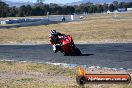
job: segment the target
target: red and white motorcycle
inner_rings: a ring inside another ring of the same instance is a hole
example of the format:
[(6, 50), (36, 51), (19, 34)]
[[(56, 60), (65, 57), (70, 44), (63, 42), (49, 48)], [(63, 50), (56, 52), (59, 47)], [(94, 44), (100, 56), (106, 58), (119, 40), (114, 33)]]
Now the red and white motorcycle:
[(56, 47), (57, 51), (59, 51), (63, 53), (65, 57), (66, 56), (81, 56), (82, 54), (80, 50), (76, 47), (73, 41), (72, 36), (68, 35), (64, 35), (66, 36), (62, 36), (59, 41), (60, 46), (55, 45), (57, 46)]

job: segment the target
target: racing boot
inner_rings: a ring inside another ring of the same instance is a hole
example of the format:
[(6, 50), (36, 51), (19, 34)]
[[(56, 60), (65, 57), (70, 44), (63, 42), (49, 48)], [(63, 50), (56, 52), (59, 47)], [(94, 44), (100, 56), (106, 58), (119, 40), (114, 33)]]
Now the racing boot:
[(57, 53), (56, 45), (53, 45), (53, 52), (56, 53)]

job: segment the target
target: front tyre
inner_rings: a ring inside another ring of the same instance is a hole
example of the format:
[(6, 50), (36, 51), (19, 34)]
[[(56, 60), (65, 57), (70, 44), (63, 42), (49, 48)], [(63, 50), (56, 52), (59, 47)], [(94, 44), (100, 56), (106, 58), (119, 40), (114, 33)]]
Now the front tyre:
[(63, 52), (64, 57), (65, 56), (69, 56), (67, 53)]

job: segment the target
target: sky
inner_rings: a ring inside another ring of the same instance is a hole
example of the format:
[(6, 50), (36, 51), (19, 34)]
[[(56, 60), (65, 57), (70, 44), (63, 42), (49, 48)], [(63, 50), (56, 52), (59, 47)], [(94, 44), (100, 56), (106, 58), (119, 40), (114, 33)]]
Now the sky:
[[(45, 3), (61, 3), (62, 4), (74, 2), (80, 1), (82, 0), (45, 0)], [(26, 2), (30, 1), (31, 2), (36, 2), (36, 0), (7, 0), (10, 1), (16, 2), (16, 1), (20, 2), (21, 1)]]

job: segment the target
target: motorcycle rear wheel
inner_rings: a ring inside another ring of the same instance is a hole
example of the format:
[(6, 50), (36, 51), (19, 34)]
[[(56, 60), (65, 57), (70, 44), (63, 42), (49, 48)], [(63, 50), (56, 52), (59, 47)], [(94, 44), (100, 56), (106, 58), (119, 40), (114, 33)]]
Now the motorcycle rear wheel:
[(83, 55), (82, 54), (80, 50), (76, 47), (76, 51), (75, 54), (79, 56)]

